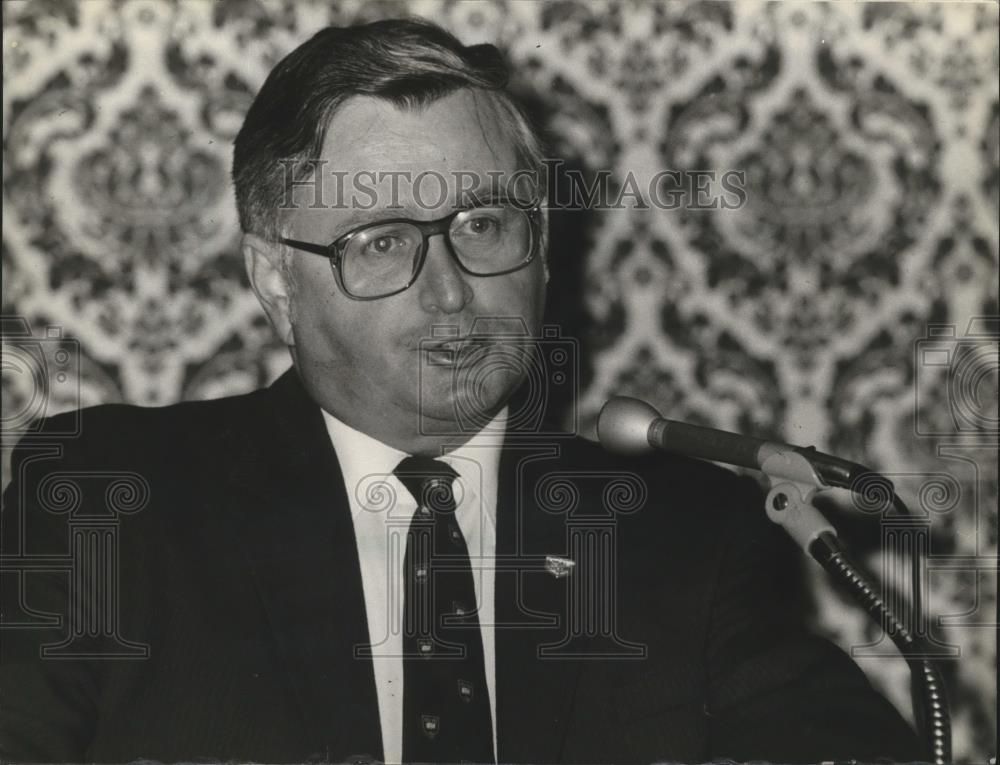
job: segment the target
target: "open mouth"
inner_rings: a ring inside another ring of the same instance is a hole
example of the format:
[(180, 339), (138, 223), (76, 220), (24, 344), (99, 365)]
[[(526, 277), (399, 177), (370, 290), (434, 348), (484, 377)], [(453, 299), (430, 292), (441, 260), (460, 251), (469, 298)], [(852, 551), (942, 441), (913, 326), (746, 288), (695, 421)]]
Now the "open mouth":
[(442, 341), (425, 343), (421, 345), (421, 351), (425, 354), (429, 364), (435, 366), (454, 366), (474, 362), (489, 349), (492, 343), (488, 337), (468, 335)]

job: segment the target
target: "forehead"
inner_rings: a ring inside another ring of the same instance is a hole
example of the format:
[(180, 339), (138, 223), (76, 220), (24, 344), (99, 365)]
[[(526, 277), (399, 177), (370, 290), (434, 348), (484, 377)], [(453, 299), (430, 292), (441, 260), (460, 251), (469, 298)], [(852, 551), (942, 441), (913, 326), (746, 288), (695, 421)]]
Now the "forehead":
[(513, 147), (510, 139), (498, 124), (496, 112), (487, 95), (465, 89), (418, 107), (400, 108), (382, 99), (360, 96), (351, 98), (342, 105), (329, 124), (323, 147), (323, 157), (336, 162), (361, 161), (415, 162), (420, 163), (476, 160), (498, 165), (506, 159), (513, 159)]
[[(338, 199), (339, 185), (349, 192), (355, 179), (381, 190), (383, 186), (392, 188), (391, 174), (395, 174), (398, 202), (408, 204), (414, 180), (422, 173), (435, 175), (433, 180), (426, 180), (424, 196), (435, 197), (440, 175), (449, 186), (471, 185), (471, 180), (460, 180), (461, 174), (480, 176), (485, 183), (489, 181), (489, 173), (509, 175), (517, 171), (517, 154), (511, 135), (499, 123), (495, 109), (486, 95), (468, 90), (461, 90), (414, 109), (401, 109), (384, 100), (368, 97), (351, 97), (335, 114), (328, 127), (321, 153), (330, 199)], [(381, 182), (371, 178), (370, 173), (385, 175)], [(339, 173), (344, 180), (338, 182), (331, 171)]]

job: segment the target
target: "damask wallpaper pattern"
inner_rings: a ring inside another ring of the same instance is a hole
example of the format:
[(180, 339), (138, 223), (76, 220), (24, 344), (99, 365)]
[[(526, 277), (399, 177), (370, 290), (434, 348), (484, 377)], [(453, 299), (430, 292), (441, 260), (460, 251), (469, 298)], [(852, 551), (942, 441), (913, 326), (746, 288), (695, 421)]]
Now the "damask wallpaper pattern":
[[(735, 209), (662, 209), (634, 204), (587, 210), (553, 209), (549, 319), (578, 342), (577, 406), (562, 415), (588, 433), (602, 402), (613, 392), (645, 397), (671, 417), (814, 445), (888, 472), (931, 528), (931, 561), (925, 577), (954, 706), (956, 758), (981, 762), (995, 745), (996, 502), (996, 325), (977, 319), (997, 315), (1000, 126), (996, 3), (518, 2), (60, 2), (4, 3), (3, 314), (23, 316), (37, 335), (61, 327), (42, 344), (49, 354), (63, 348), (66, 374), (52, 383), (46, 411), (116, 400), (153, 405), (246, 391), (270, 381), (288, 365), (244, 277), (229, 173), (232, 141), (256, 89), (278, 59), (320, 27), (412, 13), (440, 22), (466, 42), (495, 42), (513, 62), (515, 87), (546, 134), (563, 173), (592, 181), (606, 171), (612, 198), (632, 179), (643, 191), (659, 169), (743, 172), (746, 203)], [(905, 713), (909, 710), (906, 666), (883, 650), (877, 631), (804, 565), (814, 593), (816, 623), (847, 649)], [(868, 567), (900, 588), (902, 560), (884, 544), (885, 523), (874, 495), (869, 506), (830, 508)], [(928, 342), (972, 359), (972, 381), (926, 361)], [(27, 404), (18, 375), (4, 375), (5, 413)]]

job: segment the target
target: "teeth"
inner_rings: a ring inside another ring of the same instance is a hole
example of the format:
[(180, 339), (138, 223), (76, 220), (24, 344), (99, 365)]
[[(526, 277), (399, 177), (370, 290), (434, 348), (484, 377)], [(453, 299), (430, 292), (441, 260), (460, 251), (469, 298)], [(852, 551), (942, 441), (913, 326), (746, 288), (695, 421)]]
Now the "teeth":
[(481, 338), (468, 337), (439, 343), (426, 347), (429, 361), (435, 365), (454, 365), (460, 357), (468, 360), (472, 354), (486, 347), (486, 342)]
[(481, 341), (473, 339), (464, 339), (445, 342), (432, 346), (432, 350), (446, 350), (453, 351), (460, 350), (463, 348), (472, 347), (481, 344)]
[(454, 364), (455, 360), (455, 350), (444, 347), (432, 347), (427, 350), (428, 356), (428, 360), (432, 365), (441, 366), (450, 366)]

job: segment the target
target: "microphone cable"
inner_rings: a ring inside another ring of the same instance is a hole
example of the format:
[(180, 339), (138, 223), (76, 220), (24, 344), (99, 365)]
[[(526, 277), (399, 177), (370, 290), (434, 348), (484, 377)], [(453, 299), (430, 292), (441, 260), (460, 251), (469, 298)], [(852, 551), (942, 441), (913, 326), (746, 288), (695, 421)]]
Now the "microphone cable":
[[(850, 559), (837, 536), (823, 531), (809, 546), (809, 553), (827, 572), (837, 582), (849, 590), (875, 623), (882, 627), (898, 649), (911, 670), (911, 691), (917, 727), (920, 732), (924, 751), (935, 765), (947, 765), (951, 760), (951, 723), (944, 683), (939, 670), (930, 658), (928, 648), (921, 639), (911, 633), (887, 605), (876, 589)], [(912, 608), (914, 623), (918, 623), (922, 616), (920, 583), (921, 575), (921, 555), (914, 549), (911, 559), (914, 598)], [(912, 517), (912, 513), (894, 490), (892, 494), (892, 507), (904, 517)]]

